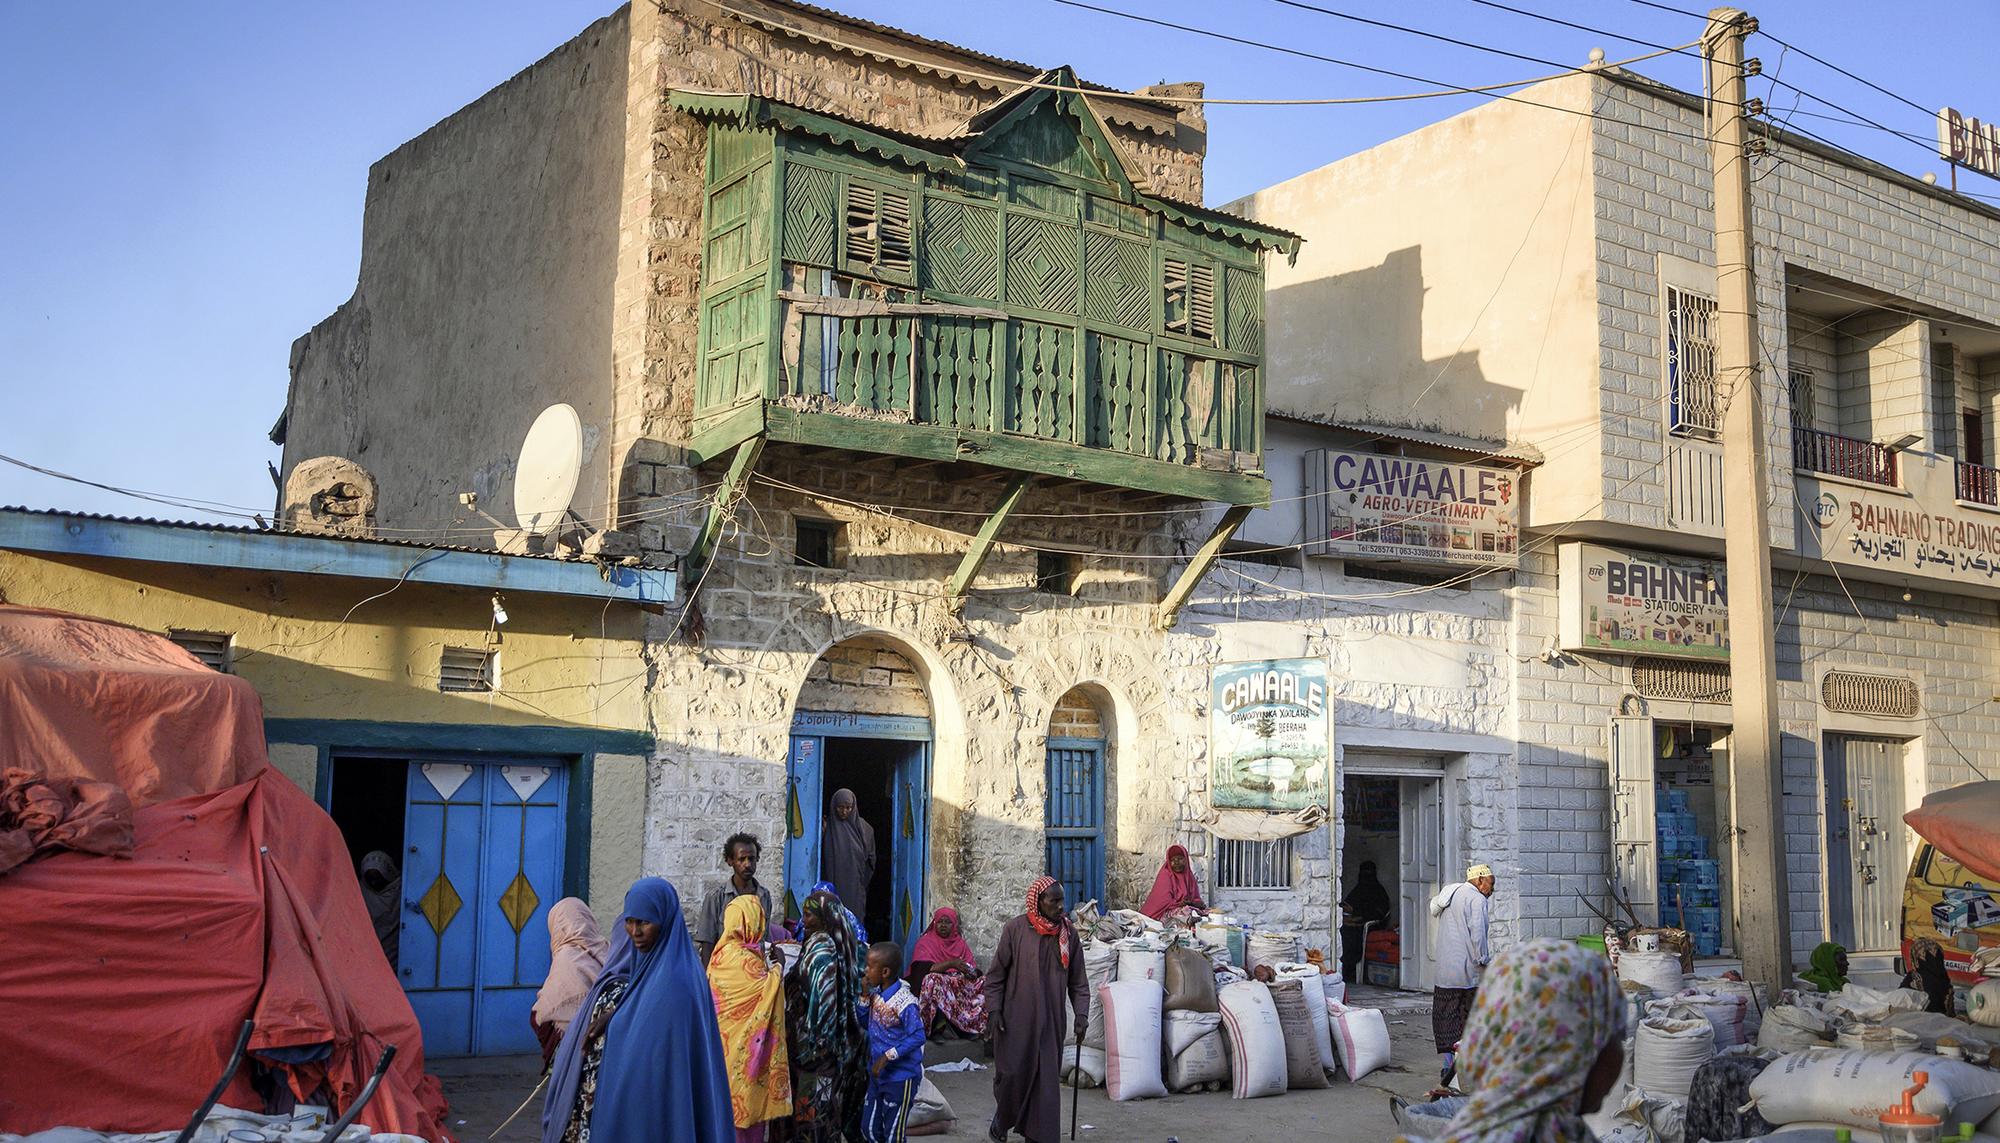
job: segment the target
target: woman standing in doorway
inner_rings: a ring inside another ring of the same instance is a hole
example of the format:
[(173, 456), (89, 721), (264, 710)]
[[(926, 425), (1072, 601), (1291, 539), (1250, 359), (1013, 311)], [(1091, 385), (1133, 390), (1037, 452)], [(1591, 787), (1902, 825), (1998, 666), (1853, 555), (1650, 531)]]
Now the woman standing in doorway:
[(678, 1143), (733, 1143), (735, 1135), (728, 1080), (713, 1000), (672, 884), (660, 878), (643, 878), (629, 889), (611, 957), (568, 1031), (557, 1054), (543, 1117), (543, 1143), (590, 1143), (593, 1137), (606, 1143), (659, 1137), (664, 1130)]
[(824, 824), (822, 843), (822, 875), (832, 885), (842, 903), (853, 912), (863, 917), (870, 916), (868, 894), (876, 870), (877, 856), (874, 828), (859, 814), (857, 797), (851, 790), (843, 788), (832, 794), (829, 813)]
[(859, 1006), (864, 961), (842, 907), (826, 893), (813, 893), (800, 908), (805, 942), (799, 960), (785, 979), (785, 998), (790, 1052), (795, 1072), (793, 1084), (795, 1137), (808, 1143), (838, 1143), (844, 1133), (858, 1139), (868, 1068), (866, 1031)]

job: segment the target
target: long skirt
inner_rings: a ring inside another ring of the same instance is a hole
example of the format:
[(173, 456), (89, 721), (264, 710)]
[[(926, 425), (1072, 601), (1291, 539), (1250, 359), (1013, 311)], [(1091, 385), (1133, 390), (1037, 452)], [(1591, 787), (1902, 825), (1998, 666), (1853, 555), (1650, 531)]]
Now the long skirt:
[(967, 1036), (978, 1037), (985, 1035), (987, 1024), (986, 1003), (982, 981), (956, 973), (933, 972), (924, 977), (919, 991), (919, 1008), (925, 1030), (931, 1029), (937, 1016), (941, 1014), (954, 1027)]

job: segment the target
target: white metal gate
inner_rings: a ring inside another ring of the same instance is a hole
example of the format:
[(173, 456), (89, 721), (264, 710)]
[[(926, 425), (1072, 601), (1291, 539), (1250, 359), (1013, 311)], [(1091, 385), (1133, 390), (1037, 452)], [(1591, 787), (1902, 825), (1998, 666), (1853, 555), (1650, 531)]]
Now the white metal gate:
[(1903, 817), (1904, 743), (1900, 740), (1828, 733), (1824, 741), (1824, 762), (1827, 796), (1827, 869), (1829, 938), (1855, 952), (1894, 952), (1899, 946), (1902, 889), (1909, 858)]

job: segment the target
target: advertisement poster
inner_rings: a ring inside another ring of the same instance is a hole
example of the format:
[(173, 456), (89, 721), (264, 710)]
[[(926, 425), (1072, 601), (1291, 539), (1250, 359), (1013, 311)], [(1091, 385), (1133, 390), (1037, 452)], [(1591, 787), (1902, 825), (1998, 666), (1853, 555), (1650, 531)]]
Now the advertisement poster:
[(1332, 716), (1328, 664), (1322, 657), (1220, 664), (1213, 668), (1210, 711), (1211, 802), (1216, 808), (1295, 812), (1313, 805), (1329, 809)]
[(1307, 549), (1310, 554), (1415, 560), (1512, 567), (1518, 562), (1518, 473), (1508, 468), (1335, 450), (1311, 450), (1305, 457), (1308, 498)]
[(1729, 655), (1725, 576), (1719, 563), (1571, 542), (1560, 547), (1561, 647), (1566, 650), (1631, 653), (1722, 661)]

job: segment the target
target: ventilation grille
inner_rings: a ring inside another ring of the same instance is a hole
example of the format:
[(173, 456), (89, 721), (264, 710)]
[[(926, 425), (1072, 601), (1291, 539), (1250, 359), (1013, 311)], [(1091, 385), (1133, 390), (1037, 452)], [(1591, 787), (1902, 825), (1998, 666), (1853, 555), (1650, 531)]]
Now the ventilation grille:
[(1821, 689), (1822, 702), (1826, 709), (1833, 712), (1889, 718), (1907, 719), (1917, 717), (1920, 712), (1919, 688), (1914, 680), (1904, 677), (1830, 670), (1823, 678)]
[(233, 636), (227, 633), (176, 629), (170, 629), (167, 634), (170, 640), (191, 654), (203, 664), (221, 673), (230, 673)]
[(476, 648), (446, 647), (441, 654), (438, 685), (441, 692), (492, 692), (495, 688), (497, 661), (494, 652)]
[(1653, 699), (1730, 703), (1732, 698), (1729, 668), (1724, 664), (1655, 659), (1646, 659), (1635, 663), (1632, 668), (1632, 682), (1637, 693), (1646, 698)]

